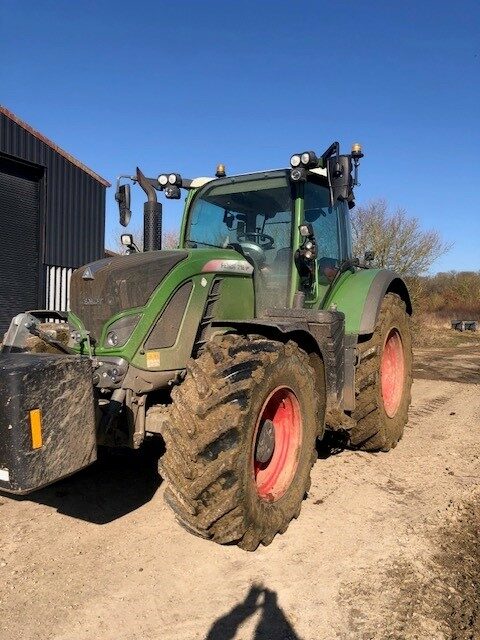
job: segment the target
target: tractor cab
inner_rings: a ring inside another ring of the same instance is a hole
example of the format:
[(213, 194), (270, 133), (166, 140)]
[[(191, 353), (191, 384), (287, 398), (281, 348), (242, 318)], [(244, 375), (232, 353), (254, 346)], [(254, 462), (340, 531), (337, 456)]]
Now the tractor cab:
[[(332, 207), (326, 175), (312, 173), (305, 182), (292, 181), (288, 169), (215, 180), (200, 188), (192, 200), (187, 214), (182, 241), (184, 248), (220, 247), (232, 249), (243, 255), (254, 268), (257, 313), (267, 308), (287, 308), (291, 306), (294, 292), (303, 284), (310, 302), (321, 304), (323, 295), (344, 261), (351, 257), (351, 243), (348, 231), (348, 208), (346, 203), (336, 202)], [(304, 244), (309, 244), (316, 247), (316, 255), (296, 251)], [(310, 232), (303, 238), (299, 231), (307, 223)], [(310, 276), (302, 279), (302, 272)]]
[(295, 188), (290, 181), (287, 171), (273, 171), (269, 173), (253, 174), (232, 178), (224, 178), (207, 183), (194, 197), (188, 211), (182, 242), (185, 248), (215, 247), (232, 250), (241, 254), (253, 266), (257, 297), (257, 305), (287, 307), (288, 303), (293, 262), (293, 233), (295, 229)]
[[(167, 199), (178, 199), (182, 188), (189, 191), (185, 209), (180, 240), (180, 248), (189, 250), (203, 248), (229, 249), (243, 256), (253, 267), (257, 315), (267, 308), (289, 308), (295, 305), (295, 294), (299, 292), (303, 295), (301, 306), (321, 307), (333, 282), (352, 258), (352, 253), (348, 209), (354, 204), (352, 187), (356, 182), (356, 173), (359, 159), (363, 156), (360, 146), (355, 144), (350, 155), (340, 157), (338, 143), (333, 143), (321, 157), (312, 152), (292, 155), (289, 168), (227, 177), (223, 164), (217, 167), (216, 178), (184, 179), (177, 173), (159, 175), (157, 179), (145, 178), (138, 169), (134, 178), (146, 192), (149, 200), (145, 205), (145, 234), (147, 249), (155, 226), (148, 218), (154, 207), (162, 207), (156, 200), (155, 191), (163, 191)], [(117, 188), (117, 199), (120, 205), (121, 221), (130, 218), (125, 213), (125, 184)], [(351, 175), (354, 165), (355, 175)]]

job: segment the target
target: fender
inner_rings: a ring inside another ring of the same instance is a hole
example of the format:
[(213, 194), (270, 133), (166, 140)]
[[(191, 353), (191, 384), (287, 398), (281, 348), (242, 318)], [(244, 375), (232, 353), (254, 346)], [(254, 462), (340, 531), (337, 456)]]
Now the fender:
[(356, 347), (359, 335), (369, 335), (373, 333), (384, 296), (389, 292), (397, 293), (405, 302), (407, 311), (411, 316), (412, 310), (411, 300), (405, 283), (399, 275), (392, 271), (375, 269), (366, 269), (346, 274), (340, 280), (327, 300), (326, 305), (336, 304), (338, 310), (343, 312), (345, 316), (345, 379), (343, 397), (343, 408), (347, 411), (353, 411), (355, 407), (355, 381)]
[(366, 335), (373, 333), (383, 299), (386, 294), (390, 292), (397, 293), (406, 304), (407, 311), (411, 316), (412, 310), (412, 305), (406, 284), (400, 276), (393, 271), (376, 269), (365, 269), (353, 273), (349, 273), (341, 279), (327, 300), (327, 308), (331, 307), (332, 303), (336, 304), (337, 309), (345, 314), (345, 334)]
[(340, 408), (342, 403), (344, 382), (345, 357), (344, 336), (344, 317), (342, 313), (331, 311), (304, 309), (271, 309), (266, 312), (266, 316), (249, 320), (229, 321), (212, 321), (212, 327), (238, 331), (243, 334), (260, 334), (271, 339), (292, 340), (308, 353), (312, 354), (317, 353), (320, 357), (319, 361), (323, 364), (322, 371), (317, 371), (317, 375), (324, 377), (327, 396), (327, 414), (336, 408)]

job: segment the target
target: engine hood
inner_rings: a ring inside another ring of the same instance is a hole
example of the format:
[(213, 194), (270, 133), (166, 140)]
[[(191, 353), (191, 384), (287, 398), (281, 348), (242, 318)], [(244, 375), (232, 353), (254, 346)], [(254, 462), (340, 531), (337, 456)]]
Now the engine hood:
[(173, 251), (155, 251), (103, 259), (83, 266), (72, 274), (70, 292), (70, 306), (72, 311), (81, 321), (94, 339), (98, 341), (104, 323), (114, 315), (124, 310), (144, 306), (152, 294), (161, 282), (176, 265), (187, 258), (188, 251), (177, 250)]

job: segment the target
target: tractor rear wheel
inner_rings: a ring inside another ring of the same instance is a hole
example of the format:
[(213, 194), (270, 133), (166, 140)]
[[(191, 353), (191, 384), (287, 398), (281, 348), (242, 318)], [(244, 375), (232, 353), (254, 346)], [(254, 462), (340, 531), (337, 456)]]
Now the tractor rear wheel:
[(246, 337), (228, 335), (208, 344), (197, 359), (190, 361), (184, 381), (174, 389), (167, 419), (163, 422), (162, 433), (166, 443), (166, 452), (160, 463), (160, 472), (167, 483), (165, 498), (181, 524), (190, 532), (219, 543), (235, 543), (245, 550), (254, 551), (260, 543), (269, 545), (277, 533), (284, 533), (292, 519), (299, 515), (303, 499), (310, 486), (310, 470), (316, 458), (315, 441), (322, 431), (325, 408), (325, 390), (323, 384), (316, 383), (316, 374), (310, 363), (308, 355), (292, 342), (286, 344), (260, 337)]
[(408, 410), (411, 399), (412, 369), (412, 355), (410, 321), (405, 304), (399, 296), (390, 292), (384, 298), (374, 332), (369, 339), (358, 344), (359, 363), (356, 370), (356, 408), (352, 416), (357, 423), (350, 433), (350, 444), (356, 448), (368, 451), (380, 450), (387, 451), (394, 447), (401, 438), (408, 419)]

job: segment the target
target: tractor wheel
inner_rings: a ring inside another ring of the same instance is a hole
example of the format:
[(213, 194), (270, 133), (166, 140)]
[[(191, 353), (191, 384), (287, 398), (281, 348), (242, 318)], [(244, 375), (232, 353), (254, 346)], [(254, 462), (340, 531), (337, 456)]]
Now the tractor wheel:
[(358, 344), (359, 363), (356, 370), (356, 408), (352, 416), (357, 423), (350, 433), (350, 444), (356, 448), (368, 451), (380, 450), (387, 451), (394, 447), (402, 437), (408, 418), (408, 411), (411, 399), (412, 369), (412, 355), (410, 321), (405, 304), (399, 296), (390, 292), (384, 298), (374, 332), (368, 340)]
[(235, 543), (243, 549), (253, 552), (260, 543), (269, 545), (277, 533), (284, 533), (292, 519), (298, 517), (304, 497), (310, 486), (310, 470), (316, 458), (315, 439), (322, 433), (325, 408), (324, 384), (315, 384), (316, 374), (310, 363), (308, 355), (292, 342), (286, 344), (259, 337), (228, 335), (208, 343), (199, 357), (188, 364), (186, 378), (172, 393), (172, 404), (162, 428), (167, 450), (160, 463), (160, 472), (167, 483), (165, 498), (182, 526), (191, 532), (219, 543)]

